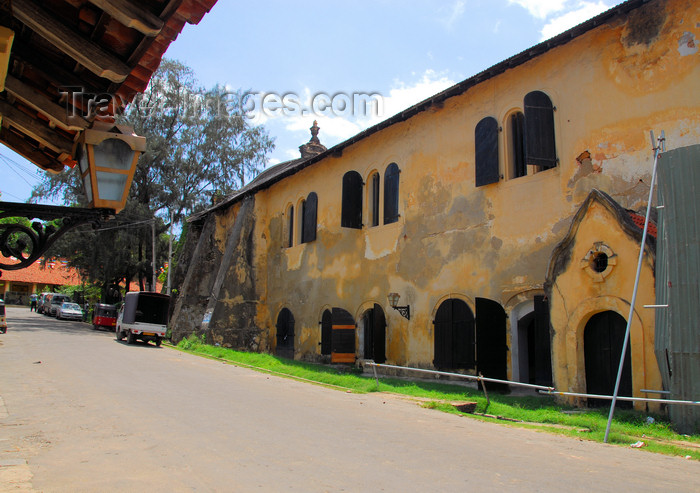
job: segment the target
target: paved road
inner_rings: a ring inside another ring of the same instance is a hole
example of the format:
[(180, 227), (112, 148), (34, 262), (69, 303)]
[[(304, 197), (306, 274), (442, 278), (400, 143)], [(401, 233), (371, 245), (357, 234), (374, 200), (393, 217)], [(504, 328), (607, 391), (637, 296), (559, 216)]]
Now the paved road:
[(94, 331), (86, 324), (56, 321), (18, 308), (8, 308), (9, 332), (0, 336), (0, 491), (151, 491), (311, 491), (588, 491), (700, 491), (700, 466), (697, 462), (486, 423), (424, 409), (411, 402), (386, 396), (351, 394), (271, 376), (141, 343), (131, 346), (115, 341), (111, 333)]

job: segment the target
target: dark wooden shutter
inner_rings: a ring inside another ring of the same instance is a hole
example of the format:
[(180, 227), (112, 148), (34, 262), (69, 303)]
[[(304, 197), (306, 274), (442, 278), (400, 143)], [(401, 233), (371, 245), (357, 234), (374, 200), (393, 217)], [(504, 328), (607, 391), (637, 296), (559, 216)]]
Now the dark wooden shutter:
[(287, 240), (288, 240), (287, 246), (292, 248), (293, 244), (294, 232), (294, 207), (290, 206), (289, 210), (288, 225), (288, 236)]
[(499, 182), (499, 180), (498, 131), (498, 123), (496, 119), (492, 117), (485, 117), (476, 125), (475, 132), (475, 178), (477, 187)]
[(318, 201), (316, 192), (311, 192), (304, 203), (303, 215), (302, 244), (316, 240), (317, 218), (317, 205)]
[(474, 317), (469, 307), (464, 301), (457, 299), (453, 299), (452, 308), (452, 320), (453, 342), (452, 352), (453, 354), (453, 368), (460, 369), (465, 369), (474, 368), (475, 364), (475, 325)]
[(556, 166), (557, 161), (554, 134), (554, 122), (553, 105), (549, 97), (541, 91), (534, 91), (527, 94), (524, 99), (525, 134), (526, 138), (526, 164), (540, 166), (544, 168), (551, 168)]
[(400, 171), (396, 163), (391, 163), (385, 171), (384, 192), (384, 224), (390, 224), (398, 221), (399, 215), (399, 179)]
[(454, 356), (453, 352), (454, 342), (453, 319), (453, 311), (454, 299), (448, 299), (443, 302), (437, 310), (434, 322), (434, 357), (433, 364), (436, 368), (443, 369), (450, 369), (454, 368)]
[(383, 310), (378, 304), (375, 304), (372, 311), (373, 323), (373, 358), (376, 363), (384, 363), (386, 360), (385, 351), (386, 341), (386, 322)]
[(362, 189), (363, 183), (361, 175), (354, 171), (349, 171), (343, 176), (342, 193), (341, 218), (341, 227), (345, 227), (358, 229), (362, 229)]
[(334, 307), (332, 310), (332, 342), (331, 363), (354, 363), (355, 359), (355, 323), (354, 319), (350, 313), (343, 309)]
[(321, 355), (330, 355), (332, 350), (332, 344), (331, 346), (332, 336), (332, 315), (329, 310), (325, 310), (322, 315), (321, 332)]

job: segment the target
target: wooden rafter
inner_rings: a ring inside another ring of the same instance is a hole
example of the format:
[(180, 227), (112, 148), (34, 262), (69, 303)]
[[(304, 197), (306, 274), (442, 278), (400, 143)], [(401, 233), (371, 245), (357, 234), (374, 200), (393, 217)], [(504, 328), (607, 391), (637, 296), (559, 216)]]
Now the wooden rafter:
[(88, 0), (93, 4), (98, 7), (125, 26), (135, 29), (146, 36), (153, 37), (160, 33), (164, 24), (162, 20), (150, 12), (135, 5), (128, 0)]
[(52, 15), (30, 0), (13, 0), (12, 4), (15, 17), (29, 28), (46, 39), (60, 50), (97, 75), (113, 82), (123, 82), (131, 72), (129, 66), (114, 56), (105, 51), (97, 45), (87, 40), (68, 27), (55, 19)]
[(63, 137), (54, 131), (28, 115), (4, 101), (0, 101), (0, 112), (3, 118), (3, 125), (11, 124), (25, 134), (59, 154), (67, 153), (68, 155), (72, 154), (73, 141)]
[(67, 108), (58, 105), (45, 96), (33, 90), (19, 80), (9, 75), (6, 77), (6, 90), (31, 108), (43, 114), (51, 121), (65, 130), (70, 131), (81, 131), (89, 126), (89, 122), (79, 116), (69, 116)]

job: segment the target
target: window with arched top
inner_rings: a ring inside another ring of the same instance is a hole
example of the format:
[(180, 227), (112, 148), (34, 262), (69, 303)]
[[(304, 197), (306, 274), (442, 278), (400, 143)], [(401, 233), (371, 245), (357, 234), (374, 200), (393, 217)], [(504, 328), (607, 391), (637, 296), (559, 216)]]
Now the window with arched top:
[(475, 178), (476, 186), (481, 186), (499, 182), (500, 174), (499, 170), (498, 137), (499, 127), (496, 119), (492, 117), (485, 117), (475, 126)]
[(537, 166), (542, 170), (552, 168), (557, 165), (554, 126), (554, 107), (548, 95), (541, 91), (532, 91), (525, 96), (524, 101), (525, 136), (525, 164)]
[(286, 231), (285, 246), (288, 248), (294, 246), (294, 206), (289, 204), (286, 214), (287, 218), (286, 225)]
[(368, 199), (369, 205), (369, 223), (370, 227), (379, 226), (380, 204), (380, 174), (376, 172), (369, 177), (369, 195)]
[(360, 229), (362, 228), (362, 196), (364, 183), (360, 174), (355, 171), (349, 171), (343, 176), (342, 185), (341, 223), (341, 227)]
[(296, 221), (296, 229), (295, 236), (297, 244), (303, 243), (304, 231), (304, 219), (305, 199), (301, 199), (297, 204)]
[(509, 179), (525, 176), (527, 173), (525, 162), (525, 151), (526, 147), (525, 136), (525, 119), (524, 115), (521, 111), (517, 111), (507, 116), (507, 127), (508, 171), (507, 175)]
[(307, 243), (316, 240), (317, 218), (317, 212), (318, 200), (316, 192), (311, 192), (303, 202), (302, 213), (301, 243)]
[(384, 180), (384, 224), (390, 224), (398, 221), (399, 217), (399, 181), (400, 169), (396, 163), (392, 163), (385, 169)]

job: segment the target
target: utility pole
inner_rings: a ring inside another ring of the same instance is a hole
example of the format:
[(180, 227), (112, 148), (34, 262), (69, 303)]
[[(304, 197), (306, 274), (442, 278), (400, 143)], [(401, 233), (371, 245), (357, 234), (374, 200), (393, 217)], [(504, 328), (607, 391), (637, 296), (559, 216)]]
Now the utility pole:
[(170, 213), (170, 218), (169, 249), (168, 257), (167, 280), (167, 294), (170, 295), (171, 293), (171, 278), (172, 256), (172, 248), (173, 236), (172, 232), (174, 217), (173, 210)]
[(156, 221), (154, 216), (152, 224), (152, 268), (153, 272), (152, 283), (152, 287), (151, 289), (154, 293), (156, 290), (157, 273), (156, 260)]

